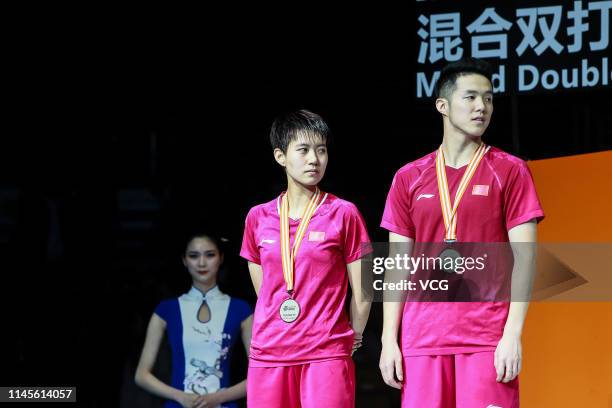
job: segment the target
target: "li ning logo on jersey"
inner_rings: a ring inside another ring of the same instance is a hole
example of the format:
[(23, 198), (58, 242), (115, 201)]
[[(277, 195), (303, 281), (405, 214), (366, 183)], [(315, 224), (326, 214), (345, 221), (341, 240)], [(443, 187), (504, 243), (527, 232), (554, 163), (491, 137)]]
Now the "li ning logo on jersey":
[(429, 198), (433, 198), (434, 196), (434, 194), (421, 194), (418, 196), (416, 201), (418, 201), (422, 198), (429, 199)]
[(273, 244), (277, 241), (270, 239), (262, 239), (260, 243), (259, 242), (259, 246), (261, 246), (265, 243), (266, 244)]

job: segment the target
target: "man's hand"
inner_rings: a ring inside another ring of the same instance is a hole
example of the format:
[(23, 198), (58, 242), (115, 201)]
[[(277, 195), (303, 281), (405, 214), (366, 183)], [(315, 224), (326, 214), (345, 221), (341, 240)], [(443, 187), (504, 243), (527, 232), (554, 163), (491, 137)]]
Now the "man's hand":
[(387, 341), (383, 341), (381, 355), (379, 365), (384, 382), (388, 385), (401, 390), (403, 380), (402, 355), (396, 340), (389, 340)]
[(498, 344), (494, 354), (494, 363), (497, 375), (496, 381), (499, 382), (507, 383), (515, 379), (521, 370), (522, 366), (522, 349), (520, 337), (519, 335), (509, 334), (504, 333), (504, 334)]

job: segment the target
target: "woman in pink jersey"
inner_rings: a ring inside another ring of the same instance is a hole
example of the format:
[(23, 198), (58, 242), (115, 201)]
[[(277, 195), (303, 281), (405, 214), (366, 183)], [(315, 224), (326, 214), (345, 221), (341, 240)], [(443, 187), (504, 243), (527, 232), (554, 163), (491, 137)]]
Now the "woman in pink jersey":
[[(318, 185), (324, 175), (328, 160), (327, 145), (330, 137), (329, 128), (320, 116), (304, 109), (278, 117), (272, 125), (270, 137), (275, 159), (286, 171), (287, 190), (271, 201), (253, 207), (247, 215), (241, 254), (247, 260), (253, 284), (258, 297), (254, 318), (247, 383), (247, 403), (252, 408), (329, 407), (340, 408), (354, 406), (354, 367), (351, 357), (353, 351), (359, 347), (371, 305), (362, 299), (360, 287), (360, 259), (364, 254), (362, 247), (369, 242), (366, 226), (357, 208), (351, 203), (319, 190)], [(353, 290), (349, 313), (344, 306), (349, 282)]]

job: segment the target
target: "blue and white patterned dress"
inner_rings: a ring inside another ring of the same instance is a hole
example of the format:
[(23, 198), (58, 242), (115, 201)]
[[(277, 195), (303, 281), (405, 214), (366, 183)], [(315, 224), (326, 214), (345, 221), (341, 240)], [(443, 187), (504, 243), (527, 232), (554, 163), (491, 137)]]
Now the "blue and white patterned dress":
[[(171, 386), (189, 393), (208, 394), (230, 386), (230, 351), (241, 333), (241, 323), (252, 314), (252, 309), (245, 301), (225, 295), (216, 286), (204, 293), (193, 286), (188, 293), (179, 297), (162, 301), (155, 310), (156, 314), (167, 323), (167, 332), (172, 354), (172, 373)], [(199, 321), (199, 309), (205, 302), (210, 309), (210, 319), (206, 322)], [(166, 401), (166, 408), (180, 408), (180, 404), (173, 401)], [(222, 404), (222, 407), (236, 407), (235, 403)]]

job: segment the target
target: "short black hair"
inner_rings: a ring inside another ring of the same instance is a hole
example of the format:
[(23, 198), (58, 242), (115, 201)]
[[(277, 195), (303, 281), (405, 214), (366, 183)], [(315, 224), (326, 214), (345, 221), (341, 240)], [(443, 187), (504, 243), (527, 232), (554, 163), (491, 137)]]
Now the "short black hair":
[(436, 85), (436, 98), (447, 98), (453, 93), (456, 88), (456, 79), (462, 76), (472, 74), (478, 74), (484, 76), (492, 83), (492, 79), (493, 71), (491, 65), (486, 61), (481, 59), (465, 58), (458, 61), (448, 64), (442, 68), (439, 78)]
[(320, 115), (304, 109), (286, 113), (278, 116), (274, 121), (271, 127), (270, 136), (270, 141), (273, 149), (277, 148), (286, 153), (288, 145), (297, 138), (299, 133), (307, 137), (321, 137), (327, 146), (331, 140), (331, 133), (329, 127)]

